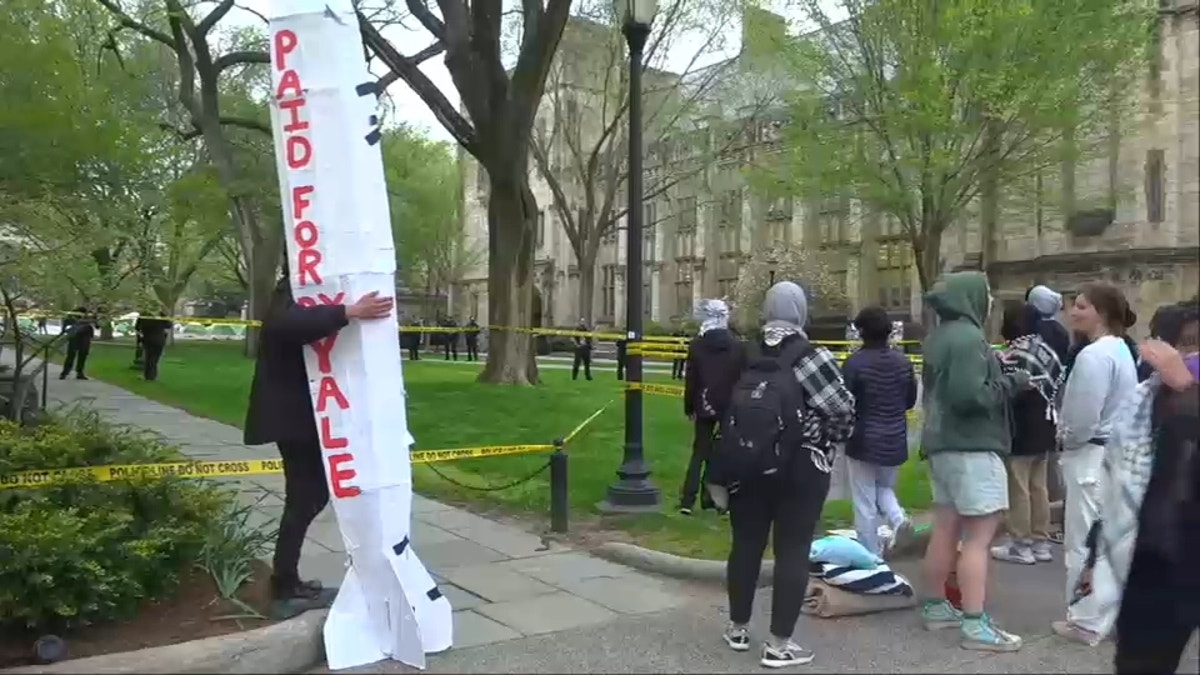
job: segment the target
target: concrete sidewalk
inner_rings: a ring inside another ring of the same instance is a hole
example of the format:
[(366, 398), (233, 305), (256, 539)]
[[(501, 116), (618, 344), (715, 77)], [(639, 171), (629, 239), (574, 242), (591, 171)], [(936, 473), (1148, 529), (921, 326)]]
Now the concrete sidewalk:
[[(659, 611), (687, 604), (693, 594), (688, 584), (659, 578), (551, 542), (518, 526), (489, 519), (415, 495), (411, 538), (419, 554), (455, 610), (455, 645), (458, 649), (599, 624), (621, 617)], [(113, 422), (152, 430), (197, 460), (277, 459), (274, 445), (251, 447), (241, 444), (241, 431), (138, 396), (100, 381), (51, 380), (50, 403), (88, 405)], [(343, 580), (347, 560), (332, 508), (327, 508), (311, 526), (301, 561), (302, 575), (335, 587)], [(283, 507), (283, 479), (281, 475), (219, 480), (238, 486), (242, 501), (255, 505), (257, 522), (275, 528)]]

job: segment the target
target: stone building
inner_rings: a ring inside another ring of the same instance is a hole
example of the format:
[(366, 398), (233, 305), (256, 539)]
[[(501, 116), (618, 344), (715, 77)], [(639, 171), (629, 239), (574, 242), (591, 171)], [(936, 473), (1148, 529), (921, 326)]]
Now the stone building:
[[(1193, 296), (1200, 287), (1200, 33), (1196, 0), (1161, 0), (1159, 50), (1142, 85), (1140, 112), (1112, 144), (1109, 156), (1076, 165), (1070, 164), (1039, 181), (1032, 195), (1010, 195), (995, 228), (989, 233), (974, 216), (948, 230), (942, 242), (943, 270), (987, 268), (1000, 296), (1020, 294), (1032, 283), (1047, 283), (1069, 296), (1085, 280), (1108, 280), (1121, 285), (1144, 323), (1158, 304)], [(912, 252), (897, 223), (864, 214), (856, 202), (840, 200), (801, 204), (789, 199), (766, 199), (745, 184), (741, 163), (754, 159), (752, 148), (734, 158), (712, 159), (704, 168), (644, 204), (644, 320), (664, 325), (689, 317), (696, 299), (727, 295), (748, 252), (774, 240), (822, 250), (853, 311), (869, 304), (881, 304), (901, 320), (920, 320), (920, 292)], [(550, 192), (531, 161), (532, 188), (543, 210), (539, 218), (536, 285), (542, 325), (571, 325), (583, 314), (578, 301), (579, 269), (567, 238), (553, 211)], [(604, 241), (597, 259), (592, 317), (599, 326), (623, 324), (625, 228), (621, 226)], [(709, 125), (647, 145), (647, 173), (684, 155), (712, 147), (729, 126)], [(467, 236), (486, 243), (486, 179), (465, 156), (462, 162)], [(450, 304), (456, 315), (486, 317), (486, 261), (456, 284)], [(588, 36), (597, 36), (596, 28), (572, 22), (564, 36), (559, 59), (586, 59)], [(738, 130), (752, 141), (767, 143), (778, 127), (767, 115), (759, 115)], [(725, 93), (735, 97), (746, 82), (736, 65)], [(716, 114), (737, 114), (737, 103)]]

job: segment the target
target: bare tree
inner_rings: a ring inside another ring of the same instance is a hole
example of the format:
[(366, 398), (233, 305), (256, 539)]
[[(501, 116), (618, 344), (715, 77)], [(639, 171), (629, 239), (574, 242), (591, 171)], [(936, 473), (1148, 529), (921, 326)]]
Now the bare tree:
[[(589, 322), (592, 317), (596, 261), (603, 241), (612, 235), (627, 215), (628, 205), (624, 197), (629, 178), (627, 143), (629, 96), (627, 58), (623, 39), (613, 19), (612, 3), (601, 2), (580, 9), (550, 74), (532, 149), (538, 172), (552, 194), (554, 210), (566, 233), (579, 267), (579, 307)], [(754, 126), (756, 118), (774, 104), (778, 88), (763, 87), (742, 53), (726, 59), (729, 37), (754, 29), (743, 17), (754, 8), (737, 1), (674, 0), (661, 9), (646, 49), (646, 113), (642, 121), (651, 158), (644, 180), (644, 203), (650, 203), (665, 197), (678, 185), (703, 179), (703, 174), (717, 163), (739, 157), (756, 139), (743, 131)], [(679, 73), (667, 70), (668, 56), (686, 61)]]
[[(412, 57), (404, 57), (381, 33), (373, 17), (360, 7), (359, 18), (367, 48), (392, 72), (382, 78), (381, 85), (400, 79), (418, 94), (457, 143), (480, 163), (489, 179), (488, 232), (488, 283), (489, 323), (515, 327), (531, 327), (533, 315), (533, 264), (538, 208), (528, 180), (528, 158), (534, 120), (558, 44), (570, 11), (572, 0), (523, 0), (513, 14), (517, 20), (515, 65), (508, 69), (502, 58), (506, 13), (500, 1), (466, 3), (459, 0), (436, 0), (436, 15), (427, 0), (404, 0), (409, 15), (429, 33), (434, 43)], [(491, 338), (487, 362), (479, 380), (493, 383), (532, 384), (539, 380), (531, 335), (520, 331), (497, 331)], [(465, 112), (460, 112), (417, 66), (418, 59), (442, 52)]]

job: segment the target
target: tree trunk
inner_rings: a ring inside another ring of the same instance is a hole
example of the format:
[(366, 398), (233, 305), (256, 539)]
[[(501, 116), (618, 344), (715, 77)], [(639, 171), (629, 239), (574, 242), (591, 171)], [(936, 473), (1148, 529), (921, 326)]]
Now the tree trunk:
[[(277, 270), (281, 255), (282, 240), (280, 236), (273, 236), (265, 232), (263, 237), (258, 237), (247, 266), (249, 273), (249, 305), (248, 318), (257, 321), (264, 321), (270, 308), (275, 287), (278, 281)], [(253, 359), (257, 354), (259, 331), (258, 327), (247, 327), (245, 342), (245, 355)], [(246, 209), (252, 218), (256, 220), (256, 213), (251, 209)]]
[[(920, 225), (923, 233), (921, 249), (917, 253), (917, 260), (919, 281), (921, 285), (922, 293), (928, 292), (941, 274), (941, 262), (940, 247), (942, 236), (942, 229), (937, 226), (924, 223)], [(926, 331), (932, 330), (934, 323), (934, 315), (928, 304), (922, 302), (921, 318)]]
[(984, 141), (985, 145), (984, 155), (986, 163), (981, 178), (980, 205), (981, 268), (987, 276), (994, 289), (997, 285), (992, 272), (998, 254), (999, 204), (999, 167), (1000, 133), (996, 123), (990, 119), (986, 124)]
[(489, 324), (506, 328), (491, 331), (486, 365), (479, 377), (479, 382), (522, 385), (531, 385), (539, 382), (533, 336), (528, 332), (512, 329), (531, 328), (533, 319), (533, 236), (536, 231), (537, 203), (528, 186), (524, 171), (493, 170), (489, 167), (490, 191), (488, 216), (489, 232), (488, 296)]
[(577, 258), (579, 265), (579, 278), (578, 301), (582, 316), (591, 327), (594, 316), (595, 266), (596, 256), (594, 250), (590, 255), (586, 254), (581, 258)]

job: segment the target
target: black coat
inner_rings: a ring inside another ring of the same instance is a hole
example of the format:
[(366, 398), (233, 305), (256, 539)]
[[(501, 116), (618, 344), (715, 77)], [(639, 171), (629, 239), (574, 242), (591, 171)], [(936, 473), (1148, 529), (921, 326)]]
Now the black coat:
[(308, 442), (319, 443), (303, 349), (305, 345), (334, 334), (348, 324), (344, 305), (302, 307), (289, 300), (263, 323), (244, 432), (244, 441), (248, 446), (276, 442)]
[(145, 318), (139, 317), (135, 324), (135, 330), (141, 337), (143, 343), (155, 345), (165, 345), (169, 334), (173, 325), (171, 321), (163, 319)]
[(746, 347), (727, 329), (712, 329), (692, 341), (688, 348), (685, 373), (684, 412), (689, 416), (695, 415), (699, 419), (721, 419), (726, 413), (733, 390), (747, 362)]

